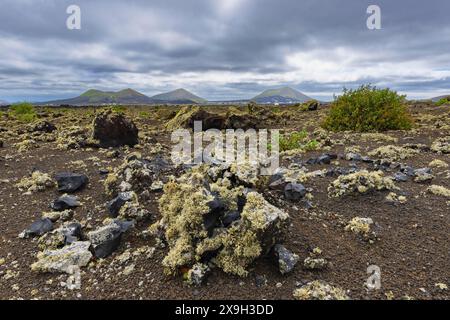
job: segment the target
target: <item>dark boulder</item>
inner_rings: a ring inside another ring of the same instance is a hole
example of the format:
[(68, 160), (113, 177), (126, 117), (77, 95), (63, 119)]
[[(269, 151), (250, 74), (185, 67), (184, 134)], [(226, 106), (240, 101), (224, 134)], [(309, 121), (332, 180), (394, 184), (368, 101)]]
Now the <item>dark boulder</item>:
[(305, 196), (307, 192), (305, 187), (301, 184), (295, 183), (289, 183), (285, 186), (284, 193), (286, 200), (293, 201), (297, 201), (301, 199)]
[(275, 245), (273, 249), (273, 253), (277, 263), (279, 270), (281, 274), (285, 274), (290, 272), (292, 271), (299, 260), (299, 256), (293, 253), (284, 247), (283, 245), (278, 244), (276, 245)]
[(317, 163), (323, 165), (327, 165), (331, 163), (332, 158), (331, 156), (327, 154), (324, 154), (320, 156), (317, 159)]
[(406, 174), (402, 172), (399, 172), (395, 173), (393, 177), (395, 181), (400, 182), (407, 182), (409, 180), (409, 176)]
[(123, 233), (133, 226), (134, 222), (116, 220), (111, 223), (100, 228), (94, 231), (88, 232), (88, 238), (91, 243), (93, 252), (96, 258), (104, 258), (110, 255), (119, 247)]
[(320, 104), (317, 100), (312, 100), (307, 102), (306, 101), (305, 105), (308, 109), (309, 111), (313, 111), (317, 110)]
[(29, 132), (39, 132), (50, 133), (56, 130), (57, 130), (56, 126), (53, 124), (47, 121), (41, 121), (31, 125), (28, 129)]
[(73, 222), (63, 227), (62, 231), (64, 236), (65, 240), (64, 239), (66, 245), (69, 245), (81, 239), (82, 237), (82, 229), (81, 224), (77, 222)]
[(71, 193), (79, 190), (85, 187), (88, 182), (88, 178), (86, 175), (82, 174), (63, 172), (65, 173), (60, 173), (56, 174), (55, 179), (57, 181), (58, 187), (58, 191), (60, 192)]
[(41, 236), (46, 233), (52, 230), (53, 228), (53, 224), (51, 220), (47, 218), (41, 218), (33, 222), (29, 228), (25, 230), (23, 234), (25, 238), (32, 237)]
[(224, 227), (228, 227), (229, 226), (235, 221), (239, 220), (241, 217), (241, 215), (239, 211), (234, 211), (226, 213), (222, 219), (222, 223)]
[(107, 203), (108, 212), (110, 217), (115, 218), (119, 215), (119, 212), (123, 205), (127, 202), (133, 200), (135, 193), (133, 192), (120, 192), (116, 198)]
[(69, 195), (63, 195), (54, 201), (50, 206), (50, 208), (56, 211), (62, 211), (80, 206), (80, 204), (77, 197)]
[(93, 139), (98, 140), (101, 147), (117, 147), (126, 145), (133, 146), (139, 143), (138, 134), (138, 130), (135, 124), (120, 113), (115, 113), (111, 111), (106, 111), (96, 116), (93, 122)]

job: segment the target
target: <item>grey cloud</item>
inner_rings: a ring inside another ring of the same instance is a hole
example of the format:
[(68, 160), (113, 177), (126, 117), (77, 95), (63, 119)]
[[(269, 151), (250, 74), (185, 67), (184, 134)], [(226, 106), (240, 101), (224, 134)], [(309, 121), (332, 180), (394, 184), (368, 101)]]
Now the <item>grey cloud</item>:
[[(12, 100), (29, 98), (46, 100), (50, 97), (61, 98), (76, 94), (90, 87), (116, 89), (127, 86), (125, 74), (143, 78), (143, 83), (133, 83), (135, 88), (150, 93), (182, 86), (193, 90), (209, 99), (236, 99), (249, 97), (274, 85), (267, 78), (274, 74), (283, 79), (283, 75), (292, 72), (292, 66), (286, 62), (286, 57), (299, 52), (313, 52), (317, 49), (327, 53), (324, 61), (335, 61), (337, 48), (346, 48), (359, 54), (358, 58), (345, 68), (347, 72), (374, 65), (412, 63), (426, 71), (422, 76), (398, 75), (389, 76), (360, 75), (357, 80), (316, 80), (297, 78), (282, 81), (279, 85), (290, 85), (306, 92), (320, 93), (329, 97), (344, 86), (353, 87), (365, 82), (388, 85), (398, 90), (408, 92), (439, 92), (449, 87), (450, 58), (447, 54), (450, 48), (450, 22), (448, 18), (450, 3), (446, 0), (403, 0), (399, 1), (381, 0), (376, 1), (382, 10), (382, 31), (368, 31), (365, 25), (367, 5), (374, 3), (368, 0), (276, 0), (255, 0), (233, 1), (238, 4), (228, 12), (217, 5), (223, 1), (198, 0), (130, 1), (2, 0), (0, 14), (0, 69), (0, 99)], [(82, 31), (70, 31), (65, 28), (66, 7), (74, 2), (82, 8)], [(225, 80), (209, 81), (207, 75), (212, 72), (231, 72)], [(172, 84), (171, 79), (183, 79), (183, 74), (191, 74), (198, 81)], [(13, 54), (7, 54), (9, 50), (18, 50)], [(144, 82), (149, 76), (152, 83)], [(439, 71), (445, 71), (441, 77)]]

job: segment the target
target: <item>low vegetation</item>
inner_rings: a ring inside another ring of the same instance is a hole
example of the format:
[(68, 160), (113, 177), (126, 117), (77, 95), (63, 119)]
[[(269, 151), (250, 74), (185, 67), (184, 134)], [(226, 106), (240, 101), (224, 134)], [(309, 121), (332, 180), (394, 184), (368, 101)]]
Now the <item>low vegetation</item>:
[(404, 130), (411, 129), (413, 124), (412, 119), (408, 113), (405, 106), (405, 96), (399, 95), (396, 92), (389, 89), (379, 89), (370, 85), (365, 85), (355, 90), (344, 89), (343, 95), (336, 98), (332, 105), (329, 113), (323, 124), (323, 128), (333, 131), (355, 131), (362, 132), (395, 130)]
[(14, 118), (21, 122), (26, 122), (26, 123), (34, 121), (37, 117), (37, 115), (35, 109), (31, 103), (23, 102), (19, 103), (17, 103), (12, 105), (9, 112)]
[(317, 149), (319, 145), (318, 141), (309, 139), (309, 135), (306, 131), (302, 130), (303, 131), (295, 131), (288, 134), (282, 135), (279, 138), (279, 143), (280, 151), (286, 151), (298, 149), (302, 149), (306, 151), (311, 151)]
[(444, 97), (446, 98), (442, 98), (434, 104), (436, 104), (436, 106), (449, 105), (450, 105), (450, 97)]

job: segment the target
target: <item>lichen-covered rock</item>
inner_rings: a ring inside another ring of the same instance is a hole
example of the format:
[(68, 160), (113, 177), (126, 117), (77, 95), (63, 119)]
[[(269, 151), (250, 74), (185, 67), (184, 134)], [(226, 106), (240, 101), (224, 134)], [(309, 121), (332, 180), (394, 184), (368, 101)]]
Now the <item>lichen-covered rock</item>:
[(16, 185), (20, 190), (25, 190), (28, 192), (32, 193), (46, 190), (46, 189), (54, 187), (55, 184), (51, 177), (47, 174), (39, 171), (34, 171), (31, 175), (30, 177), (26, 177), (22, 178), (20, 182)]
[(382, 159), (390, 161), (398, 161), (406, 159), (411, 157), (419, 153), (419, 151), (415, 149), (406, 147), (402, 147), (393, 145), (387, 145), (375, 149), (368, 153), (369, 156), (375, 157), (379, 159)]
[(191, 269), (186, 273), (186, 281), (189, 285), (194, 286), (199, 286), (204, 282), (207, 275), (210, 270), (210, 269), (207, 265), (200, 263), (196, 263), (198, 264), (193, 265)]
[(89, 129), (83, 127), (77, 126), (71, 126), (71, 127), (59, 131), (57, 136), (56, 143), (57, 149), (64, 150), (78, 149), (86, 147), (98, 147), (98, 141), (96, 141), (90, 137)]
[(137, 195), (132, 191), (128, 192), (120, 192), (117, 197), (112, 200), (107, 204), (108, 212), (110, 217), (115, 218), (118, 216), (121, 209), (125, 204), (126, 202), (131, 201), (134, 199), (137, 199)]
[(92, 258), (92, 254), (89, 250), (90, 244), (89, 242), (75, 242), (61, 249), (53, 250), (46, 250), (37, 254), (38, 261), (32, 264), (30, 268), (34, 271), (45, 272), (53, 272), (72, 273), (72, 269), (74, 266), (83, 267), (87, 265)]
[(89, 232), (87, 236), (92, 245), (94, 253), (97, 258), (104, 258), (108, 256), (114, 252), (119, 246), (121, 241), (122, 234), (128, 230), (133, 224), (132, 222), (123, 221), (115, 220), (110, 223), (101, 227), (96, 230)]
[(120, 113), (116, 113), (109, 110), (97, 115), (93, 121), (93, 134), (92, 138), (99, 141), (101, 147), (117, 147), (126, 145), (130, 146), (134, 146), (139, 143), (138, 134), (138, 130), (135, 124)]
[(226, 118), (221, 115), (209, 113), (198, 106), (193, 107), (191, 106), (186, 106), (181, 109), (168, 123), (167, 121), (166, 128), (169, 130), (173, 130), (181, 128), (189, 128), (193, 129), (195, 121), (201, 121), (203, 130), (206, 130), (214, 128), (217, 129), (225, 129)]
[(59, 211), (57, 211), (43, 212), (42, 215), (43, 218), (48, 218), (53, 222), (55, 222), (61, 219), (61, 220), (65, 221), (70, 220), (73, 216), (74, 212), (72, 210), (68, 209), (67, 210)]
[(439, 153), (447, 154), (450, 153), (450, 136), (445, 136), (447, 137), (442, 137), (437, 139), (432, 143), (431, 148), (432, 151)]
[(274, 253), (278, 266), (279, 270), (281, 274), (286, 274), (292, 271), (299, 260), (299, 256), (296, 254), (291, 252), (282, 245), (278, 244), (276, 245), (275, 245), (273, 249)]
[(427, 188), (427, 192), (432, 194), (444, 197), (450, 198), (450, 189), (446, 188), (442, 186), (435, 185), (431, 185), (431, 186)]
[(369, 218), (356, 217), (351, 220), (348, 223), (345, 227), (345, 230), (348, 231), (352, 232), (357, 235), (358, 235), (367, 241), (372, 241), (376, 239), (376, 233), (372, 230), (372, 226), (374, 225), (373, 219)]
[(416, 169), (414, 172), (414, 181), (420, 183), (428, 182), (434, 179), (434, 175), (432, 174), (432, 170), (429, 168), (419, 168), (421, 169)]
[(104, 182), (104, 185), (106, 194), (112, 197), (116, 197), (121, 192), (126, 192), (133, 191), (137, 193), (150, 189), (154, 181), (159, 179), (161, 175), (169, 169), (169, 165), (167, 161), (161, 157), (157, 156), (152, 159), (142, 159), (141, 155), (137, 153), (134, 153), (129, 155), (121, 165), (108, 175)]
[(349, 298), (344, 290), (340, 288), (332, 286), (324, 281), (317, 280), (308, 283), (300, 288), (294, 290), (293, 295), (295, 299), (300, 300), (349, 300)]
[[(224, 172), (215, 182), (208, 176), (208, 166), (201, 166), (190, 171), (177, 179), (173, 179), (164, 185), (164, 193), (160, 200), (160, 211), (162, 215), (162, 219), (152, 227), (152, 231), (162, 230), (170, 250), (162, 262), (167, 274), (176, 274), (180, 268), (185, 267), (190, 268), (198, 262), (207, 260), (228, 273), (244, 276), (248, 274), (247, 267), (260, 255), (268, 253), (273, 246), (282, 238), (283, 231), (288, 219), (287, 213), (273, 206), (266, 201), (261, 194), (254, 192), (245, 193), (243, 186), (235, 185), (227, 177), (232, 173)], [(227, 216), (236, 211), (240, 214), (235, 215), (236, 219), (229, 224), (223, 222)]]
[(303, 265), (303, 267), (308, 270), (321, 270), (327, 267), (328, 263), (326, 259), (324, 258), (318, 258), (308, 257), (304, 260)]
[(429, 166), (435, 168), (447, 168), (449, 167), (448, 163), (447, 163), (444, 161), (437, 159), (435, 159), (429, 163)]
[(352, 194), (362, 194), (367, 193), (371, 191), (392, 190), (397, 189), (392, 179), (388, 177), (384, 177), (383, 171), (370, 172), (366, 170), (362, 170), (351, 174), (345, 175), (340, 176), (329, 185), (328, 189), (328, 193), (330, 197), (339, 197)]
[(396, 194), (397, 193), (391, 192), (386, 196), (386, 198), (387, 202), (395, 204), (398, 203), (403, 204), (407, 202), (407, 198), (405, 196)]
[(39, 121), (29, 126), (28, 129), (29, 132), (40, 132), (51, 133), (57, 129), (55, 125), (47, 121)]

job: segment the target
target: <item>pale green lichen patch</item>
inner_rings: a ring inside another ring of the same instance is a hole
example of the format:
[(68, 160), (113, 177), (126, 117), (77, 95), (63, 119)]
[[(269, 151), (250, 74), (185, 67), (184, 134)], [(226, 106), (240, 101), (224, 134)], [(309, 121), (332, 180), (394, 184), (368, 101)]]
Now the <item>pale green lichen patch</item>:
[(431, 146), (431, 150), (435, 152), (440, 153), (446, 154), (450, 153), (450, 136), (446, 136), (446, 137), (439, 138), (434, 141)]
[(386, 145), (388, 146), (383, 146), (375, 149), (368, 153), (369, 156), (374, 157), (385, 160), (394, 161), (398, 161), (406, 159), (411, 157), (419, 153), (419, 151), (411, 148), (402, 147), (393, 145)]
[(36, 192), (43, 191), (49, 188), (52, 188), (55, 184), (51, 177), (47, 174), (39, 171), (34, 171), (30, 177), (26, 177), (22, 178), (20, 182), (16, 185), (20, 190), (25, 191), (32, 193)]
[(432, 194), (448, 198), (450, 198), (450, 189), (446, 188), (442, 186), (436, 185), (431, 185), (431, 186), (427, 188), (427, 192), (431, 193)]
[(381, 171), (370, 172), (366, 170), (362, 170), (355, 173), (340, 176), (329, 185), (328, 189), (328, 193), (330, 197), (339, 197), (352, 194), (363, 194), (372, 191), (393, 190), (397, 189), (392, 179), (384, 176), (383, 172)]
[(300, 288), (294, 290), (293, 295), (296, 300), (349, 300), (349, 298), (344, 290), (340, 288), (332, 286), (323, 281), (317, 280), (308, 283)]
[(38, 261), (31, 265), (31, 270), (41, 272), (60, 272), (71, 273), (74, 267), (83, 267), (87, 265), (92, 258), (92, 254), (89, 250), (90, 242), (75, 242), (61, 249), (51, 250), (46, 250), (37, 254)]

